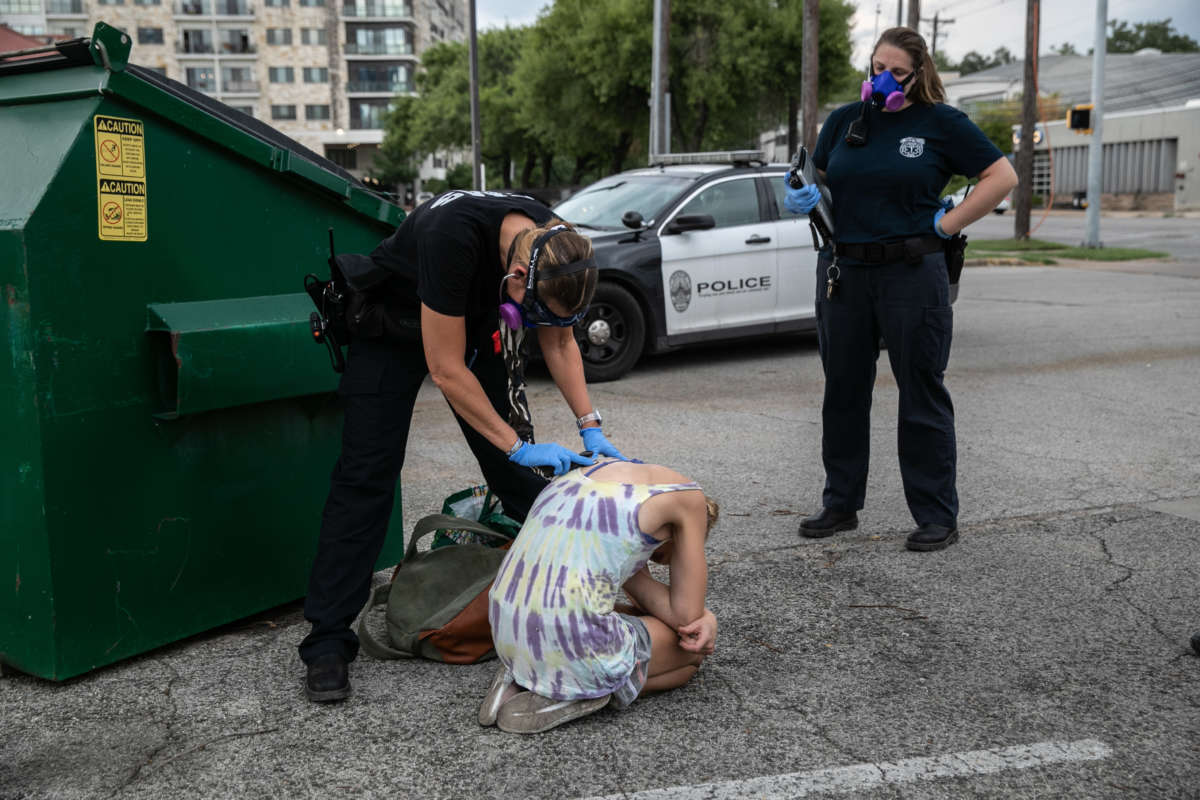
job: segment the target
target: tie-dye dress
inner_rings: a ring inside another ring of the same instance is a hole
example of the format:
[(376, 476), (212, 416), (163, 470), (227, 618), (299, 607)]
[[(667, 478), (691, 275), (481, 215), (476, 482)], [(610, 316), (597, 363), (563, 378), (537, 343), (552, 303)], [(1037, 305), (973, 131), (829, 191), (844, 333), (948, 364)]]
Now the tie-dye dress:
[(635, 634), (630, 623), (612, 610), (622, 585), (646, 564), (649, 557), (663, 542), (641, 531), (637, 522), (640, 505), (655, 494), (701, 488), (695, 483), (661, 484), (634, 484), (606, 481), (590, 476), (603, 463), (587, 471), (575, 470), (555, 480), (540, 494), (500, 568), (489, 596), (489, 617), (497, 655), (512, 672), (517, 684), (542, 696), (565, 700), (599, 697), (610, 694), (628, 678), (635, 665)]

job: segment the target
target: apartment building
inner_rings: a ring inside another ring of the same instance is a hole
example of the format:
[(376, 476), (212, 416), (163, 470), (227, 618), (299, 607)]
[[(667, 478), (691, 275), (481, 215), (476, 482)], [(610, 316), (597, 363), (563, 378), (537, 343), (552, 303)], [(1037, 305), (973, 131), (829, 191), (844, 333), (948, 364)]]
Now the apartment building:
[(20, 33), (71, 38), (88, 35), (98, 20), (122, 29), (133, 37), (132, 62), (155, 70), (268, 123), (359, 176), (366, 175), (383, 136), (383, 119), (393, 96), (414, 91), (414, 75), (421, 53), (436, 42), (465, 40), (467, 28), (467, 0), (0, 0), (0, 21)]

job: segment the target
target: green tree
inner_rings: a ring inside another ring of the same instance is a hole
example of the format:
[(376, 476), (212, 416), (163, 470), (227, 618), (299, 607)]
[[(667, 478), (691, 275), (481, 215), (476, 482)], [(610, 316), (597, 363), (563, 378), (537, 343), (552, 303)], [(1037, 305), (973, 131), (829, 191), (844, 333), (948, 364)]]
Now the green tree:
[(605, 173), (620, 171), (634, 152), (645, 153), (645, 134), (648, 128), (652, 10), (649, 0), (558, 0), (539, 19), (517, 68), (516, 87), (539, 152), (528, 156), (522, 174), (530, 177), (535, 167), (541, 166), (543, 184), (549, 183), (555, 154), (570, 156), (574, 164), (569, 182), (576, 185), (593, 168)]
[(994, 66), (987, 57), (973, 50), (965, 54), (960, 62), (959, 69), (961, 75), (965, 75), (980, 71)]
[(1079, 55), (1079, 54), (1073, 43), (1067, 42), (1062, 43), (1062, 44), (1051, 47), (1051, 52), (1060, 55)]
[(413, 184), (418, 176), (418, 166), (417, 149), (410, 143), (411, 133), (411, 122), (417, 102), (416, 98), (408, 95), (402, 95), (394, 99), (385, 118), (384, 125), (384, 137), (370, 170), (371, 176), (394, 188), (401, 184)]
[(1171, 17), (1161, 20), (1130, 24), (1126, 21), (1114, 19), (1109, 21), (1108, 25), (1111, 29), (1106, 42), (1107, 51), (1113, 53), (1132, 53), (1144, 48), (1156, 48), (1163, 52), (1199, 52), (1200, 46), (1196, 40), (1176, 30), (1171, 23)]

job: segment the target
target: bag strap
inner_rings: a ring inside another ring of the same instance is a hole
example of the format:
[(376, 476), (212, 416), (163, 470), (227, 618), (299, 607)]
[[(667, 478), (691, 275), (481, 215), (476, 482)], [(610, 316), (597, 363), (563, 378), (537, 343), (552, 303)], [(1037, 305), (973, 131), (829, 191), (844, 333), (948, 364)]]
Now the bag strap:
[[(433, 514), (422, 518), (415, 525), (401, 567), (417, 555), (417, 543), (427, 535), (439, 530), (468, 530), (506, 542), (511, 541), (510, 537), (502, 534), (479, 522), (444, 514)], [(392, 585), (390, 581), (374, 589), (361, 616), (357, 632), (362, 649), (371, 656), (382, 659), (416, 658), (417, 654), (404, 652), (381, 643), (370, 633), (367, 623), (369, 612), (376, 607), (387, 603)], [(469, 592), (472, 596), (478, 594), (486, 585), (474, 589)]]
[(391, 659), (416, 658), (416, 654), (404, 652), (380, 643), (370, 632), (367, 625), (367, 621), (370, 611), (377, 606), (386, 605), (392, 584), (388, 583), (375, 588), (361, 617), (357, 632), (362, 649), (371, 656), (380, 659)]
[(476, 521), (444, 514), (431, 514), (419, 520), (414, 526), (411, 538), (405, 552), (404, 561), (409, 561), (416, 555), (418, 542), (427, 535), (438, 530), (467, 530), (497, 539), (503, 542), (511, 541), (511, 537), (507, 536), (496, 531), (484, 524)]

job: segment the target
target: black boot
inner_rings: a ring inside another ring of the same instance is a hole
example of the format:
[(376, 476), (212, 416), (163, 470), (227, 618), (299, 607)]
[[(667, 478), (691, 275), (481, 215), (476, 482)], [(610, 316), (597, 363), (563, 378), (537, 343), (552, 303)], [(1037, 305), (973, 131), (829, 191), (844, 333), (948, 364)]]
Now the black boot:
[(908, 535), (905, 548), (915, 551), (934, 551), (944, 549), (958, 540), (958, 532), (956, 527), (948, 527), (931, 524), (923, 524)]
[(799, 532), (801, 536), (808, 538), (822, 538), (830, 536), (837, 532), (856, 529), (858, 525), (857, 512), (838, 512), (826, 508), (817, 514), (801, 520)]
[(339, 653), (327, 653), (317, 657), (307, 664), (307, 671), (305, 689), (307, 697), (314, 702), (330, 702), (343, 700), (350, 695), (351, 691), (348, 674), (348, 662)]

